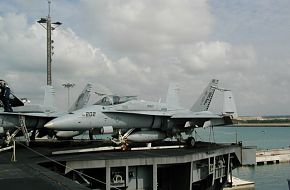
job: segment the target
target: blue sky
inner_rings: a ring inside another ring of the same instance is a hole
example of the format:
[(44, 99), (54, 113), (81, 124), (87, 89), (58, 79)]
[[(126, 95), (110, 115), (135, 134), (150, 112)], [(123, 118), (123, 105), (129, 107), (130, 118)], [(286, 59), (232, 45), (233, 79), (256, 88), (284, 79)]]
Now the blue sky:
[[(66, 82), (77, 84), (72, 90), (71, 100), (80, 91), (87, 82), (94, 84), (95, 91), (109, 91), (122, 94), (136, 94), (145, 99), (157, 100), (164, 99), (169, 82), (176, 82), (180, 84), (182, 104), (186, 107), (190, 107), (211, 78), (219, 79), (223, 87), (230, 88), (234, 93), (240, 115), (290, 114), (289, 83), (290, 55), (289, 57), (290, 43), (289, 37), (290, 31), (290, 2), (285, 0), (198, 0), (194, 1), (184, 0), (142, 0), (138, 1), (130, 0), (119, 1), (109, 0), (60, 0), (52, 1), (51, 14), (53, 21), (59, 21), (64, 23), (53, 32), (54, 45), (53, 68), (53, 83), (57, 92), (56, 97), (60, 109), (66, 108), (67, 91), (60, 85)], [(36, 22), (39, 18), (47, 16), (47, 0), (12, 0), (10, 1), (0, 1), (0, 76), (8, 81), (15, 92), (23, 97), (27, 97), (33, 101), (41, 102), (43, 91), (42, 87), (46, 82), (46, 45), (45, 30)]]

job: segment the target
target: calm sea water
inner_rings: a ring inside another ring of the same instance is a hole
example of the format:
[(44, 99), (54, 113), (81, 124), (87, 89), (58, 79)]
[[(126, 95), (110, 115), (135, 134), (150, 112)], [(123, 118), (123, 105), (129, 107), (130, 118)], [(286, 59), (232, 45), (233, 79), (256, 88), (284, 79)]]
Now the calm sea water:
[[(257, 146), (257, 149), (266, 149), (281, 148), (285, 148), (290, 146), (290, 127), (230, 127), (216, 127), (213, 131), (209, 128), (205, 129), (197, 129), (197, 134), (196, 136), (198, 140), (221, 142), (231, 142), (242, 141), (243, 145), (248, 146)], [(269, 165), (248, 167), (244, 167), (238, 168), (233, 171), (233, 175), (239, 178), (248, 180), (255, 181), (255, 189), (258, 190), (288, 190), (288, 186), (287, 179), (290, 179), (290, 163), (281, 163), (279, 164)]]

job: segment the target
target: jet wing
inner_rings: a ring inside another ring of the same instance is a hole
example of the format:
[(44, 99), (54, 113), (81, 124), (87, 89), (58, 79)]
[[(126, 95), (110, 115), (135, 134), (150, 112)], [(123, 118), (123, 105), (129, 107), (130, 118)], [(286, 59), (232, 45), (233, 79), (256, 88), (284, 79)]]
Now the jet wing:
[(118, 111), (104, 110), (101, 112), (105, 113), (124, 114), (133, 114), (146, 115), (155, 116), (166, 117), (170, 118), (174, 120), (188, 121), (192, 120), (199, 121), (206, 121), (210, 120), (217, 125), (233, 124), (231, 117), (229, 116), (220, 115), (214, 114), (208, 111), (196, 112), (185, 112), (177, 113), (174, 111), (126, 111)]
[(173, 119), (180, 120), (197, 121), (211, 121), (212, 124), (216, 126), (219, 125), (226, 125), (233, 124), (232, 118), (230, 116), (220, 115), (215, 114), (207, 111), (201, 111), (203, 112), (181, 113), (175, 114), (170, 118)]
[(176, 114), (171, 117), (172, 120), (190, 121), (197, 122), (201, 122), (200, 124), (196, 123), (195, 125), (203, 126), (204, 127), (209, 124), (206, 124), (207, 121), (210, 121), (210, 125), (216, 126), (223, 125), (228, 125), (233, 124), (233, 122), (230, 116), (220, 115), (215, 114), (211, 113), (194, 112), (192, 113), (180, 114)]
[(208, 112), (192, 112), (176, 113), (176, 111), (118, 111), (106, 110), (101, 111), (104, 113), (119, 113), (132, 114), (147, 115), (156, 116), (160, 116), (169, 117), (173, 119), (219, 119), (224, 117), (219, 115), (218, 115)]
[(198, 113), (192, 112), (194, 113), (177, 114), (172, 115), (171, 118), (176, 119), (217, 119), (222, 118), (222, 116), (214, 114), (206, 114)]
[(35, 117), (50, 118), (55, 118), (61, 116), (61, 114), (53, 113), (49, 114), (45, 113), (27, 113), (11, 112), (0, 112), (0, 116), (4, 115), (5, 116), (22, 116)]
[(106, 110), (101, 111), (104, 113), (117, 113), (122, 114), (120, 113), (129, 114), (134, 114), (143, 115), (158, 116), (165, 116), (170, 117), (174, 114), (172, 112), (160, 111), (120, 111)]
[(55, 116), (57, 115), (47, 115), (43, 113), (21, 113), (5, 112), (1, 112), (0, 114), (0, 118), (1, 124), (0, 122), (0, 127), (2, 127), (6, 130), (21, 126), (20, 125), (20, 116), (24, 116), (25, 120), (26, 127), (29, 129), (41, 128), (49, 121), (57, 117)]

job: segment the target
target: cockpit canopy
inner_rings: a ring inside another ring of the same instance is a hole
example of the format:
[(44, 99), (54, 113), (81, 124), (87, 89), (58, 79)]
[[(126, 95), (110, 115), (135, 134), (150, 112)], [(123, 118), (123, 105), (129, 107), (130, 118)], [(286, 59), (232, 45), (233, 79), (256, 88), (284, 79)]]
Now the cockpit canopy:
[(100, 105), (104, 106), (109, 105), (114, 105), (124, 103), (131, 100), (137, 100), (137, 96), (123, 96), (111, 95), (107, 95), (105, 96), (95, 103), (94, 105)]

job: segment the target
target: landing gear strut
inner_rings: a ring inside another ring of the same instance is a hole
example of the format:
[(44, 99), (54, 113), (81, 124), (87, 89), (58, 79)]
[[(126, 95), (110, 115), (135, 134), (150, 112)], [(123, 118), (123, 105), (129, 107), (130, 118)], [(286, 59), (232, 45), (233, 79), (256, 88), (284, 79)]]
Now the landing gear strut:
[(124, 150), (129, 150), (130, 148), (129, 149), (129, 144), (127, 138), (135, 129), (136, 128), (131, 128), (133, 129), (129, 129), (124, 135), (122, 135), (122, 131), (120, 129), (118, 132), (118, 139), (111, 139), (111, 141), (118, 145), (121, 145), (121, 149)]
[(192, 136), (194, 129), (190, 130), (185, 132), (186, 135), (182, 135), (182, 133), (181, 132), (177, 132), (175, 133), (175, 137), (178, 141), (182, 143), (186, 143), (188, 146), (193, 147), (195, 146), (196, 142), (194, 137)]
[(21, 115), (20, 114), (19, 119), (20, 127), (16, 127), (18, 128), (10, 135), (10, 133), (11, 132), (7, 131), (5, 139), (5, 142), (7, 146), (11, 145), (11, 144), (14, 140), (15, 136), (19, 133), (18, 132), (22, 131), (24, 138), (25, 136), (26, 141), (26, 145), (29, 146), (29, 144), (30, 140), (29, 135), (25, 122), (25, 116)]
[(93, 137), (93, 129), (90, 129), (89, 132), (89, 138), (90, 140), (94, 140)]

